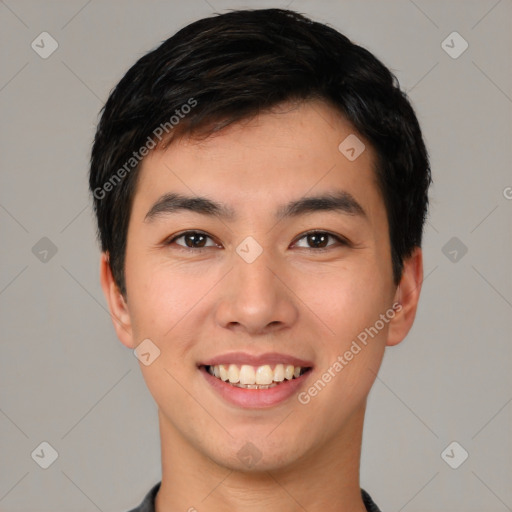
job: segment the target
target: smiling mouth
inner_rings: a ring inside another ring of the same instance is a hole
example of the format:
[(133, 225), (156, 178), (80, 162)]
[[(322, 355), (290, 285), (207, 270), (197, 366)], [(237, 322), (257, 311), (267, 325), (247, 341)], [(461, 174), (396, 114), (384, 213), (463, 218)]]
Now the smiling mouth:
[(214, 377), (234, 387), (246, 389), (270, 389), (288, 381), (295, 380), (311, 370), (311, 367), (303, 367), (286, 364), (266, 365), (258, 366), (230, 364), (222, 364), (218, 365), (203, 365), (204, 370)]

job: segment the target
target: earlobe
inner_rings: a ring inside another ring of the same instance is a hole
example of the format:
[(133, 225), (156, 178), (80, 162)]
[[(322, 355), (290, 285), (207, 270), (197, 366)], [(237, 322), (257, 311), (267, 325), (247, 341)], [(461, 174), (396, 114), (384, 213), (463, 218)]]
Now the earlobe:
[(395, 315), (389, 325), (388, 335), (386, 345), (393, 346), (401, 342), (406, 336), (413, 324), (415, 317), (419, 300), (423, 277), (423, 265), (421, 248), (416, 247), (408, 258), (404, 260), (403, 270), (401, 279), (396, 291), (394, 300), (395, 308)]
[(120, 341), (129, 348), (134, 348), (132, 332), (131, 320), (127, 304), (118, 287), (114, 279), (110, 265), (108, 252), (102, 252), (100, 262), (100, 281), (109, 309), (116, 333)]

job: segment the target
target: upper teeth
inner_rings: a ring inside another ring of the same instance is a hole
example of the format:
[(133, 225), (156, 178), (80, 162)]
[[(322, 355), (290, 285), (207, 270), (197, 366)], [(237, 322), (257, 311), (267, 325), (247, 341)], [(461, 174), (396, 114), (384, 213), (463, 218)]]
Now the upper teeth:
[(295, 367), (292, 365), (277, 364), (274, 369), (269, 365), (254, 367), (250, 365), (222, 364), (208, 367), (209, 373), (223, 380), (232, 383), (269, 385), (273, 382), (281, 382), (286, 379), (287, 380), (299, 377), (301, 373), (302, 367)]

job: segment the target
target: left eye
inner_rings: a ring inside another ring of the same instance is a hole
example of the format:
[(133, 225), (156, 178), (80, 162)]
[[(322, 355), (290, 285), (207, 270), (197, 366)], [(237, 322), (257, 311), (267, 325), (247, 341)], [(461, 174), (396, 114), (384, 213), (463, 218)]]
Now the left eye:
[[(184, 239), (186, 245), (180, 244), (176, 244), (186, 249), (191, 249), (200, 250), (209, 247), (219, 247), (214, 241), (212, 245), (205, 245), (207, 238), (213, 241), (210, 236), (205, 233), (198, 231), (187, 231), (167, 240), (164, 245), (170, 245), (180, 239)], [(305, 239), (307, 244), (312, 244), (314, 247), (304, 247), (307, 249), (314, 249), (317, 251), (325, 250), (335, 244), (324, 245), (330, 238), (335, 240), (341, 245), (348, 245), (348, 241), (339, 236), (323, 231), (313, 231), (304, 234), (296, 240), (299, 241)], [(294, 245), (298, 245), (296, 241)]]
[[(335, 235), (328, 232), (320, 231), (315, 231), (304, 234), (298, 240), (306, 239), (306, 243), (312, 243), (317, 250), (324, 250), (331, 246), (336, 244), (330, 244), (326, 246), (323, 246), (324, 242), (327, 242), (329, 238), (335, 239), (340, 245), (348, 245), (347, 241), (340, 237)], [(311, 248), (310, 246), (305, 248)]]

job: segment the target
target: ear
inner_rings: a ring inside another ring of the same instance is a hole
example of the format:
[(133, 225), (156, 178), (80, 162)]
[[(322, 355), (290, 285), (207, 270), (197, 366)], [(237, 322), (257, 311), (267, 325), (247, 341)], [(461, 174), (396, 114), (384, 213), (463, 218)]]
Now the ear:
[(403, 270), (401, 279), (396, 291), (394, 300), (394, 304), (399, 304), (395, 309), (395, 315), (389, 323), (388, 335), (386, 345), (391, 346), (399, 344), (406, 336), (413, 324), (415, 317), (419, 299), (423, 278), (423, 267), (422, 252), (421, 248), (416, 247), (410, 257), (404, 260)]
[(110, 312), (116, 333), (120, 341), (128, 348), (135, 348), (133, 340), (131, 320), (127, 304), (115, 282), (110, 265), (108, 252), (103, 252), (100, 261), (100, 281)]

